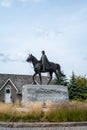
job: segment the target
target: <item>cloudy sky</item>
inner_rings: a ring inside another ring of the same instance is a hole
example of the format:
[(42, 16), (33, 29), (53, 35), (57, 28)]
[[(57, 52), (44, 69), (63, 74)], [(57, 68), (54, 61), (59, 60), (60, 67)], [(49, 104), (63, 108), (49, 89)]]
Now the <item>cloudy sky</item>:
[(26, 62), (26, 57), (27, 59), (28, 54), (32, 53), (34, 55), (39, 59), (40, 59), (42, 50), (45, 50), (49, 60), (60, 64), (61, 68), (68, 77), (71, 76), (73, 70), (74, 71), (76, 75), (87, 75), (87, 0), (0, 0), (0, 73), (21, 74), (34, 74), (33, 70), (32, 65)]

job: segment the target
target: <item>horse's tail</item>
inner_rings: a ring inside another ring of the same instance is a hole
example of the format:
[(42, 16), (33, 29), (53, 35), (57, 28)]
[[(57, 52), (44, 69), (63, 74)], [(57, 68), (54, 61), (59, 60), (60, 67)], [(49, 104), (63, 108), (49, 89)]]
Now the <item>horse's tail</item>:
[(57, 68), (59, 75), (64, 76), (64, 75), (61, 70), (61, 66), (58, 64), (57, 63)]

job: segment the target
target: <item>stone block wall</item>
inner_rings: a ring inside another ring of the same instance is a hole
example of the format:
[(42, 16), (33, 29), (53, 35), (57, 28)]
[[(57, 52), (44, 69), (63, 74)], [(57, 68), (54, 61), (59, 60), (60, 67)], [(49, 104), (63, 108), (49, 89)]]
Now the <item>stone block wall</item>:
[(22, 101), (23, 105), (29, 105), (30, 102), (40, 102), (40, 101), (44, 103), (45, 103), (49, 100), (55, 103), (57, 103), (67, 101), (69, 100), (68, 93), (68, 88), (67, 86), (53, 85), (24, 85), (22, 89)]

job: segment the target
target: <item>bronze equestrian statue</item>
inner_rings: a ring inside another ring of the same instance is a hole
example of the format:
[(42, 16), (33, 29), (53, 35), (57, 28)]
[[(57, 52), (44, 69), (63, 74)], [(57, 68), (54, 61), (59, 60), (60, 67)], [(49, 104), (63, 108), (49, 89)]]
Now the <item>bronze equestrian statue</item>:
[(35, 80), (35, 76), (38, 74), (39, 74), (40, 82), (40, 84), (42, 84), (42, 80), (41, 73), (45, 73), (48, 72), (50, 76), (50, 78), (47, 84), (49, 84), (52, 79), (52, 77), (53, 71), (55, 73), (58, 78), (60, 76), (58, 75), (63, 75), (61, 71), (61, 69), (60, 65), (52, 62), (49, 62), (47, 56), (45, 55), (45, 51), (42, 51), (42, 56), (40, 60), (37, 60), (37, 58), (31, 54), (29, 54), (29, 56), (26, 61), (28, 62), (32, 62), (34, 69), (35, 72), (32, 78), (33, 78), (33, 83), (36, 84)]

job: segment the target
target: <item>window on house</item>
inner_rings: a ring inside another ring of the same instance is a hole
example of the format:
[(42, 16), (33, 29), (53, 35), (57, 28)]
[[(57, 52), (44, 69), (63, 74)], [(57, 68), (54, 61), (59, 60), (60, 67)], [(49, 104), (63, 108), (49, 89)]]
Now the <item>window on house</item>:
[(10, 89), (6, 89), (6, 93), (10, 93)]

